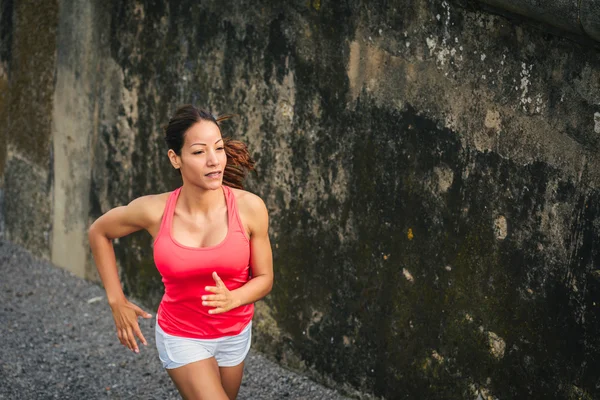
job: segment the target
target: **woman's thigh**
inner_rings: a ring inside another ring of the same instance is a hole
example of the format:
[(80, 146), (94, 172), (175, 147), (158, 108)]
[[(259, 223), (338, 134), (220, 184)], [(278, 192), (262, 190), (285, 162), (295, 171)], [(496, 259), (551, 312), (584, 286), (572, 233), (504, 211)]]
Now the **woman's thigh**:
[(244, 362), (236, 366), (228, 367), (219, 367), (220, 374), (221, 380), (221, 384), (230, 400), (235, 400), (239, 391), (242, 379), (243, 374)]
[(229, 400), (221, 382), (221, 378), (218, 366), (215, 359), (212, 357), (204, 360), (194, 362), (174, 369), (166, 369), (169, 375), (184, 400), (206, 400), (204, 399)]

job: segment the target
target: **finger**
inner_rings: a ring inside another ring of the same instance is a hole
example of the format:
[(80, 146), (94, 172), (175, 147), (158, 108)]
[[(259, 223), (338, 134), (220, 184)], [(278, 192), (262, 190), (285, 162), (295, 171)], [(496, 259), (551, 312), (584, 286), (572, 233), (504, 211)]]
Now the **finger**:
[(123, 347), (124, 346), (128, 348), (129, 348), (129, 339), (127, 336), (127, 329), (123, 329), (122, 331), (121, 329), (121, 343), (123, 343)]
[(222, 301), (205, 301), (202, 303), (204, 306), (213, 307), (218, 307), (222, 305)]
[(136, 335), (144, 346), (147, 346), (147, 342), (138, 326), (135, 330), (134, 328), (135, 337)]
[(121, 342), (125, 347), (129, 348), (129, 342), (126, 330), (124, 329), (122, 329), (121, 332)]
[(136, 316), (146, 318), (151, 318), (152, 316), (151, 314), (146, 312), (139, 307), (134, 305), (134, 307), (133, 308), (136, 314)]
[(209, 314), (217, 314), (225, 312), (225, 309), (221, 307), (217, 307), (217, 308), (209, 310)]
[(223, 287), (224, 285), (223, 281), (221, 279), (216, 272), (213, 272), (212, 276), (218, 287)]
[(205, 289), (206, 291), (214, 293), (219, 293), (220, 291), (221, 290), (217, 287), (213, 286), (206, 286)]
[(208, 301), (212, 301), (225, 300), (225, 296), (222, 294), (217, 294), (215, 295), (206, 295), (202, 296), (202, 300)]
[(126, 345), (123, 337), (123, 333), (121, 329), (118, 329), (117, 331), (117, 335), (119, 340), (121, 344), (125, 346)]
[(124, 329), (125, 328), (121, 329), (121, 339), (120, 337), (121, 342), (125, 347), (129, 348), (129, 346), (127, 334), (126, 330)]
[(129, 327), (128, 329), (127, 327), (127, 332), (129, 348), (133, 351), (137, 353), (139, 352), (138, 346), (134, 336), (133, 331), (131, 327)]

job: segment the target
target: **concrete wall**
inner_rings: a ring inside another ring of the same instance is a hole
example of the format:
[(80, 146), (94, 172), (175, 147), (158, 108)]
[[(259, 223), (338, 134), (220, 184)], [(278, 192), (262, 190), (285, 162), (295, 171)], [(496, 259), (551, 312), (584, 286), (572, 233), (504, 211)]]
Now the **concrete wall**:
[(49, 246), (51, 239), (51, 199), (52, 185), (51, 118), (54, 87), (54, 69), (56, 54), (56, 37), (58, 5), (56, 1), (39, 2), (33, 1), (15, 1), (2, 1), (2, 53), (0, 57), (0, 84), (2, 91), (0, 103), (0, 116), (2, 123), (2, 143), (0, 147), (0, 171), (2, 176), (5, 234), (7, 238), (28, 248), (36, 255), (49, 258)]
[[(567, 39), (486, 11), (470, 1), (273, 2), (165, 2), (62, 2), (36, 24), (54, 33), (56, 53), (43, 53), (50, 73), (35, 74), (21, 67), (22, 30), (32, 13), (28, 2), (2, 0), (0, 10), (14, 9), (11, 29), (0, 29), (0, 84), (10, 88), (0, 99), (0, 116), (9, 120), (3, 141), (6, 236), (89, 278), (97, 280), (84, 239), (85, 226), (98, 215), (137, 196), (174, 189), (179, 182), (166, 157), (161, 128), (178, 104), (193, 102), (219, 112), (238, 113), (225, 132), (247, 142), (259, 165), (247, 186), (266, 200), (271, 216), (276, 275), (274, 292), (257, 307), (255, 346), (282, 363), (335, 385), (390, 398), (599, 398), (600, 260), (597, 243), (600, 232), (600, 65), (598, 48), (571, 36)], [(161, 295), (161, 281), (153, 265), (150, 236), (142, 232), (118, 241), (116, 249), (126, 291), (157, 305)], [(48, 111), (36, 121), (21, 118), (24, 108), (10, 108), (29, 91)], [(11, 121), (28, 121), (40, 137), (30, 152), (23, 128)]]

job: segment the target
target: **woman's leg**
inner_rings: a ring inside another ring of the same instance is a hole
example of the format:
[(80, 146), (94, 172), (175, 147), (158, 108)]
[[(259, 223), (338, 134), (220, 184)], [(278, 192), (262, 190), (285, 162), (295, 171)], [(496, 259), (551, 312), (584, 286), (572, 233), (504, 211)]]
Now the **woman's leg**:
[(241, 384), (243, 373), (244, 362), (236, 366), (230, 367), (219, 367), (220, 374), (221, 380), (221, 384), (226, 393), (230, 400), (235, 400), (236, 398)]
[(203, 400), (207, 399), (224, 400), (228, 400), (228, 396), (222, 386), (219, 368), (214, 357), (203, 360), (184, 365), (184, 366), (172, 369), (166, 369), (169, 375), (184, 400)]

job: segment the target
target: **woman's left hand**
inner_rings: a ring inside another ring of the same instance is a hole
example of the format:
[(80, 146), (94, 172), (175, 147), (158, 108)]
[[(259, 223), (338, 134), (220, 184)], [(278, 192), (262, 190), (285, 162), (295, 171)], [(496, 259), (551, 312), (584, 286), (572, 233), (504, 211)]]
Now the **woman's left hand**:
[(236, 298), (232, 292), (228, 290), (228, 289), (216, 272), (213, 272), (212, 276), (217, 286), (208, 286), (204, 289), (215, 294), (211, 295), (202, 295), (202, 305), (216, 308), (209, 310), (209, 314), (214, 314), (223, 313), (240, 306), (240, 302)]

